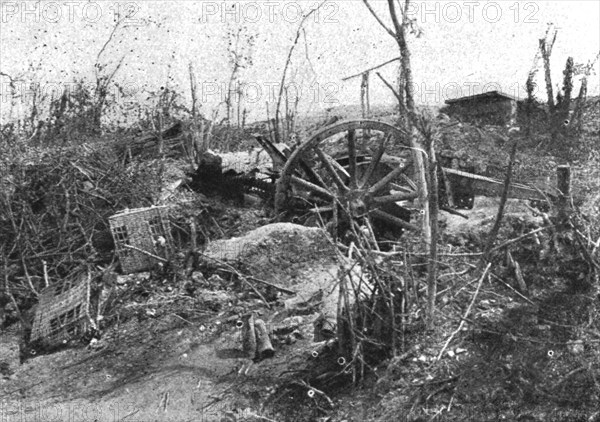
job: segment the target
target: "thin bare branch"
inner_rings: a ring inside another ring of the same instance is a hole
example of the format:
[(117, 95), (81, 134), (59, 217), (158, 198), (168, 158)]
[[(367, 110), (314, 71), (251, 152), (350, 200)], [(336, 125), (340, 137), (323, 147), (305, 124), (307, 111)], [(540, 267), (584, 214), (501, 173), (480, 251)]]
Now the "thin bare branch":
[(444, 351), (446, 350), (450, 343), (453, 339), (462, 329), (469, 315), (478, 295), (482, 284), (492, 264), (488, 263), (481, 276), (478, 282), (476, 290), (468, 307), (463, 316), (459, 325), (456, 330), (452, 333), (445, 343), (443, 347), (440, 351), (435, 360), (435, 361), (439, 361), (443, 355)]
[(325, 4), (325, 0), (323, 0), (317, 7), (313, 9), (303, 17), (298, 27), (294, 41), (292, 45), (289, 50), (287, 58), (285, 64), (280, 85), (274, 119), (275, 119), (275, 134), (276, 142), (281, 142), (280, 138), (279, 130), (279, 126), (281, 103), (285, 87), (285, 83), (287, 75), (288, 69), (290, 65), (293, 53), (297, 44), (298, 44), (300, 38), (303, 33), (304, 27), (305, 22), (311, 15), (317, 11)]
[(102, 55), (112, 40), (116, 32), (124, 20), (123, 18), (116, 23), (108, 38), (101, 49), (97, 55), (96, 62), (96, 67), (98, 73), (99, 67), (100, 59)]
[(395, 58), (387, 61), (383, 63), (373, 67), (365, 70), (357, 74), (356, 74), (343, 78), (342, 81), (344, 81), (361, 76), (364, 74), (380, 68), (385, 66), (388, 64), (392, 63), (401, 59), (401, 57), (397, 57)]
[(379, 17), (374, 10), (367, 0), (363, 0), (363, 2), (370, 12), (374, 17), (377, 21), (388, 34), (395, 38), (396, 34), (387, 26), (385, 24)]
[(388, 5), (390, 13), (391, 18), (396, 31), (395, 36), (397, 37), (403, 33), (402, 28), (402, 23), (399, 21), (396, 10), (396, 7), (393, 0), (388, 0)]

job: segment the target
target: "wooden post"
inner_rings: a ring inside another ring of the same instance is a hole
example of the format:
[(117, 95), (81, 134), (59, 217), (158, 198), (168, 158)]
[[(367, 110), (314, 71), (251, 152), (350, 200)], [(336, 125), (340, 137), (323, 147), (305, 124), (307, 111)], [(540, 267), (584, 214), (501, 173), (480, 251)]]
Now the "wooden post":
[(427, 288), (428, 295), (427, 318), (426, 324), (428, 329), (433, 329), (434, 325), (434, 319), (435, 303), (437, 288), (437, 273), (438, 269), (437, 256), (438, 228), (438, 216), (439, 206), (437, 168), (438, 165), (434, 147), (434, 137), (426, 139), (427, 144), (429, 178), (428, 182), (429, 217), (430, 225), (429, 227), (431, 239), (430, 238), (428, 273)]
[(569, 204), (571, 193), (571, 170), (569, 165), (562, 165), (557, 168), (557, 187), (559, 191), (558, 206), (558, 217), (561, 222), (567, 219), (569, 215)]

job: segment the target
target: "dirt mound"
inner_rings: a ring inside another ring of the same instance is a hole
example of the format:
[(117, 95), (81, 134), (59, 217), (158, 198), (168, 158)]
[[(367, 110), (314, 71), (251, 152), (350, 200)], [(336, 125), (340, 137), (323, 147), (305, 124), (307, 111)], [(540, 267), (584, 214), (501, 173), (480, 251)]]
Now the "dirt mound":
[(325, 293), (324, 307), (333, 311), (337, 303), (336, 289), (339, 269), (341, 262), (336, 254), (335, 246), (329, 241), (326, 232), (318, 228), (306, 227), (290, 223), (277, 223), (264, 226), (254, 230), (242, 237), (216, 241), (209, 244), (204, 254), (210, 258), (231, 263), (253, 277), (290, 288), (298, 293), (289, 304), (307, 301), (320, 290)]

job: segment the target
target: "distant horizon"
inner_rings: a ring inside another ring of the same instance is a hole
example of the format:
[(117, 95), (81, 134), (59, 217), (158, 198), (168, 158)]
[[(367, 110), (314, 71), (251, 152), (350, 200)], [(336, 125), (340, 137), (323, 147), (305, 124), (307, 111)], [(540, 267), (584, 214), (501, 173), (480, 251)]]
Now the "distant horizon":
[[(245, 1), (207, 1), (150, 1), (126, 3), (133, 8), (131, 21), (119, 31), (102, 56), (107, 73), (114, 68), (120, 57), (124, 57), (122, 68), (115, 75), (116, 86), (110, 86), (118, 106), (135, 116), (137, 110), (150, 104), (149, 95), (165, 85), (179, 93), (182, 103), (191, 107), (189, 68), (192, 63), (198, 84), (201, 110), (209, 118), (217, 109), (219, 118), (224, 116), (223, 102), (229, 90), (241, 92), (248, 121), (264, 120), (274, 110), (284, 65), (302, 13), (307, 14), (316, 4), (306, 1), (253, 2)], [(525, 83), (538, 47), (538, 39), (543, 37), (549, 21), (558, 25), (558, 34), (551, 59), (554, 96), (562, 83), (562, 72), (567, 56), (573, 56), (576, 63), (586, 63), (600, 52), (600, 1), (483, 2), (412, 1), (410, 14), (425, 33), (419, 39), (410, 34), (408, 42), (411, 53), (416, 104), (443, 106), (446, 99), (497, 90), (525, 98)], [(124, 14), (121, 4), (104, 2), (69, 2), (71, 9), (62, 3), (45, 0), (31, 4), (2, 2), (0, 30), (0, 71), (24, 81), (17, 87), (21, 97), (17, 109), (11, 110), (9, 80), (0, 76), (0, 119), (5, 120), (9, 111), (21, 116), (31, 100), (30, 83), (37, 81), (49, 96), (57, 95), (76, 78), (94, 81), (94, 64), (118, 17)], [(360, 0), (326, 1), (321, 10), (310, 18), (294, 52), (285, 85), (293, 97), (299, 98), (298, 113), (308, 113), (341, 105), (360, 105), (360, 77), (344, 81), (348, 77), (398, 57), (398, 46), (371, 15)], [(252, 55), (253, 63), (240, 71), (240, 85), (228, 86), (231, 72), (227, 50), (227, 31), (239, 28), (256, 38)], [(395, 97), (373, 71), (370, 76), (370, 103), (394, 105)], [(538, 61), (536, 78), (537, 100), (546, 101), (542, 62)], [(394, 63), (377, 70), (383, 78), (395, 85), (399, 65)], [(594, 74), (589, 77), (588, 95), (600, 95), (597, 61)], [(387, 24), (391, 25), (384, 3), (372, 1), (373, 6)], [(573, 95), (577, 95), (580, 85), (576, 76)]]

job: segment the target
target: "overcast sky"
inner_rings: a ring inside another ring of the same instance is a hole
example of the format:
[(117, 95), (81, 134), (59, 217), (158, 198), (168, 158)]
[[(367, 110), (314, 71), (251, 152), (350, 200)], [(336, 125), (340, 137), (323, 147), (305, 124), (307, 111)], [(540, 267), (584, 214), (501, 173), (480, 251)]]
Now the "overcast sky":
[[(104, 53), (102, 60), (109, 70), (125, 54), (124, 64), (114, 79), (139, 101), (143, 101), (142, 93), (167, 84), (189, 99), (188, 64), (194, 65), (204, 111), (208, 114), (225, 98), (230, 71), (227, 53), (226, 28), (247, 27), (247, 33), (258, 35), (252, 65), (240, 74), (251, 119), (265, 119), (267, 101), (273, 109), (284, 64), (302, 14), (316, 7), (317, 1), (216, 1), (138, 1), (134, 2), (92, 1), (73, 1), (9, 2), (2, 0), (0, 34), (1, 40), (0, 70), (16, 78), (35, 80), (50, 87), (66, 85), (75, 77), (93, 78), (94, 63), (118, 16), (131, 14)], [(552, 57), (554, 87), (562, 83), (562, 70), (569, 54), (577, 63), (592, 60), (600, 49), (600, 1), (545, 1), (541, 2), (489, 1), (413, 1), (410, 14), (423, 31), (422, 37), (409, 37), (417, 101), (422, 104), (439, 105), (449, 98), (495, 89), (522, 96), (527, 75), (532, 66), (539, 40), (544, 34), (549, 21), (557, 26), (558, 34)], [(294, 53), (288, 79), (291, 91), (299, 93), (301, 111), (325, 109), (340, 104), (358, 103), (360, 80), (341, 81), (346, 77), (396, 57), (398, 53), (395, 43), (370, 14), (361, 0), (327, 2), (307, 20), (305, 37), (301, 37)], [(391, 103), (394, 99), (376, 75), (371, 75), (371, 101), (375, 104)], [(371, 0), (372, 5), (389, 25), (385, 0)], [(7, 109), (8, 78), (2, 78), (2, 116)], [(385, 79), (393, 81), (397, 63), (380, 70)], [(597, 95), (599, 90), (597, 71), (590, 81), (589, 95)]]

